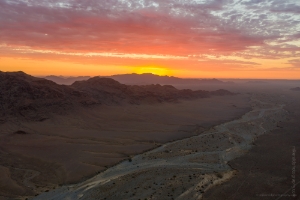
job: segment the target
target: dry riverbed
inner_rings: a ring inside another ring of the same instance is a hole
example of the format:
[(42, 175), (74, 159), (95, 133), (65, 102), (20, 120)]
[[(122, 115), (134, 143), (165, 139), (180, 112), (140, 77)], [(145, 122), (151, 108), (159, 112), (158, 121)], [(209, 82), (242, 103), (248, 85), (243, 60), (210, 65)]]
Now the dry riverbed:
[(212, 187), (230, 179), (236, 172), (227, 163), (231, 160), (244, 154), (249, 150), (257, 137), (269, 131), (277, 128), (277, 123), (286, 118), (288, 112), (283, 109), (285, 106), (274, 102), (272, 98), (268, 98), (258, 95), (253, 95), (251, 100), (252, 102), (252, 111), (247, 113), (239, 119), (219, 125), (197, 136), (165, 144), (151, 151), (138, 155), (111, 168), (88, 180), (78, 184), (63, 187), (47, 193), (43, 193), (34, 199), (40, 199), (201, 199), (203, 194)]

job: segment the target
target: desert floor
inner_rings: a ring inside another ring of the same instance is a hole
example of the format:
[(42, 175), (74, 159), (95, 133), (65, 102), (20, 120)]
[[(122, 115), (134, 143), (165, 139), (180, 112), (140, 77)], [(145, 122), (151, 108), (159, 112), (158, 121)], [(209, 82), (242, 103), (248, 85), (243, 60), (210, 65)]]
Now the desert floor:
[[(158, 147), (168, 142), (198, 135), (218, 124), (233, 120), (240, 117), (250, 110), (250, 94), (241, 94), (233, 96), (214, 97), (176, 103), (148, 105), (108, 106), (103, 106), (88, 108), (79, 108), (70, 112), (59, 115), (53, 115), (50, 119), (40, 122), (25, 121), (21, 119), (12, 118), (6, 123), (0, 125), (0, 199), (25, 199), (46, 191), (52, 190), (62, 185), (79, 182), (91, 177), (124, 160), (131, 166), (136, 166), (138, 160), (134, 157), (132, 163), (127, 160), (133, 156)], [(162, 157), (170, 156), (175, 153), (168, 153), (156, 152), (146, 158), (147, 162), (155, 162)], [(188, 155), (193, 152), (189, 149), (184, 149), (179, 156)], [(125, 180), (116, 183), (121, 185), (132, 176), (128, 174)], [(214, 148), (213, 143), (207, 150)]]
[[(107, 170), (92, 178), (77, 184), (62, 187), (40, 195), (35, 199), (258, 199), (262, 198), (271, 199), (285, 199), (298, 198), (292, 196), (280, 197), (260, 196), (266, 194), (281, 194), (292, 195), (292, 159), (299, 160), (299, 154), (292, 155), (293, 148), (297, 153), (299, 149), (299, 111), (300, 93), (296, 93), (286, 89), (267, 91), (260, 90), (254, 93), (247, 93), (250, 97), (251, 110), (238, 119), (223, 123), (202, 131), (198, 131), (198, 135), (192, 136), (188, 138), (167, 143), (159, 147), (133, 157)], [(299, 179), (295, 179), (295, 194), (299, 194)], [(295, 162), (294, 166), (299, 168), (299, 163)], [(295, 176), (300, 173), (296, 169)]]
[(287, 95), (282, 97), (286, 103), (285, 109), (289, 114), (286, 120), (281, 121), (277, 124), (278, 128), (267, 133), (256, 140), (252, 149), (245, 155), (229, 162), (230, 166), (237, 171), (236, 175), (231, 180), (209, 190), (204, 195), (204, 199), (210, 199), (214, 200), (221, 199), (227, 200), (242, 199), (256, 199), (279, 200), (299, 199), (300, 193), (300, 120), (300, 93), (290, 93)]

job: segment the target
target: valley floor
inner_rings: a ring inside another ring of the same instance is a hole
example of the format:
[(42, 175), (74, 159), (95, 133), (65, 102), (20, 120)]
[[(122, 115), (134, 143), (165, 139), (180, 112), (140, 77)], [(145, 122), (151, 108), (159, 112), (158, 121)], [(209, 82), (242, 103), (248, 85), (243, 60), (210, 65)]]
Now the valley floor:
[[(215, 126), (195, 136), (189, 138), (167, 143), (157, 148), (134, 157), (106, 170), (98, 175), (81, 183), (64, 187), (42, 194), (34, 199), (135, 199), (236, 199), (254, 199), (261, 198), (260, 194), (291, 194), (291, 185), (286, 170), (277, 177), (272, 170), (290, 167), (292, 170), (292, 161), (287, 166), (287, 161), (292, 160), (292, 143), (298, 151), (297, 141), (300, 137), (295, 132), (297, 128), (295, 118), (299, 109), (299, 104), (295, 103), (298, 96), (288, 97), (261, 93), (251, 95), (251, 104), (252, 110), (238, 119)], [(288, 124), (294, 128), (290, 139), (279, 132)], [(272, 135), (274, 131), (279, 131), (277, 137)], [(298, 182), (295, 182), (295, 190), (299, 189)], [(282, 148), (282, 153), (277, 151)], [(270, 140), (267, 138), (271, 133)], [(257, 171), (261, 173), (251, 173)], [(276, 187), (273, 191), (272, 186)]]
[(135, 155), (148, 151), (169, 142), (198, 135), (216, 125), (238, 118), (249, 110), (249, 95), (241, 95), (205, 98), (177, 103), (167, 103), (147, 105), (102, 106), (87, 108), (78, 108), (66, 114), (54, 115), (47, 119), (38, 122), (13, 118), (4, 123), (0, 124), (0, 198), (7, 199), (22, 199), (29, 198), (43, 192), (52, 190), (66, 184), (77, 183), (104, 171), (108, 168)]

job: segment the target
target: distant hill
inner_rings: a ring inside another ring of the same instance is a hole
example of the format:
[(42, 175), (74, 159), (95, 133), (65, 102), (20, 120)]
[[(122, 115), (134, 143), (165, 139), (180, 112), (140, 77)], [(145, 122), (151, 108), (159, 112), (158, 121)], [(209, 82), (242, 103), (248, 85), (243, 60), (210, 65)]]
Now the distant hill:
[(267, 84), (267, 82), (266, 81), (256, 80), (252, 80), (245, 83), (254, 84)]
[[(124, 74), (120, 75), (106, 76), (106, 78), (111, 78), (121, 83), (129, 85), (148, 85), (153, 84), (170, 85), (185, 84), (189, 85), (200, 84), (233, 84), (233, 82), (227, 82), (216, 79), (193, 79), (181, 78), (170, 76), (160, 76), (148, 73), (144, 74)], [(42, 77), (44, 78), (53, 81), (59, 84), (70, 85), (74, 83), (76, 81), (80, 81), (88, 79), (92, 77), (85, 76), (77, 77), (69, 77), (55, 76), (51, 76)]]
[[(47, 114), (47, 111), (60, 112), (71, 106), (75, 104), (89, 104), (94, 102), (87, 93), (83, 93), (68, 86), (60, 85), (48, 80), (42, 78), (38, 78), (28, 75), (23, 72), (0, 72), (0, 106), (2, 115), (17, 115), (26, 116), (38, 120), (42, 120), (42, 115), (35, 111), (42, 110)], [(52, 109), (55, 107), (57, 109)]]
[(79, 81), (86, 80), (92, 77), (87, 76), (71, 77), (58, 76), (50, 75), (51, 76), (40, 77), (42, 78), (46, 78), (44, 79), (50, 80), (58, 84), (65, 85), (70, 85), (74, 83), (75, 81)]
[(94, 77), (84, 81), (77, 81), (70, 86), (60, 85), (52, 81), (41, 78), (34, 77), (21, 72), (0, 72), (0, 107), (1, 111), (0, 120), (7, 115), (22, 116), (26, 118), (40, 121), (47, 117), (51, 113), (62, 113), (69, 109), (79, 106), (89, 106), (97, 104), (114, 105), (127, 104), (135, 104), (169, 102), (174, 102), (183, 99), (192, 99), (208, 97), (215, 95), (231, 95), (235, 94), (225, 90), (219, 90), (210, 92), (200, 90), (194, 91), (187, 89), (183, 90), (179, 90), (170, 85), (163, 85), (155, 84), (142, 86), (134, 85), (128, 85), (122, 84), (115, 80), (110, 78)]
[(180, 99), (191, 99), (208, 97), (212, 95), (232, 95), (234, 94), (226, 90), (219, 90), (211, 92), (207, 91), (200, 90), (194, 91), (187, 89), (179, 90), (174, 87), (170, 85), (165, 85), (163, 86), (159, 84), (145, 85), (141, 86), (137, 85), (128, 85), (122, 84), (117, 81), (110, 78), (95, 77), (85, 81), (78, 81), (71, 85), (71, 87), (89, 94), (95, 99), (96, 99), (102, 103), (113, 103), (125, 102), (133, 104), (149, 103), (166, 102), (172, 102), (176, 101)]
[(181, 78), (170, 76), (160, 76), (148, 73), (144, 74), (132, 74), (114, 75), (109, 77), (112, 78), (124, 84), (133, 85), (140, 85), (157, 84), (168, 85), (187, 84), (224, 84), (228, 82), (224, 82), (217, 79), (193, 79)]
[(297, 88), (291, 88), (292, 91), (300, 91), (300, 87), (295, 87)]

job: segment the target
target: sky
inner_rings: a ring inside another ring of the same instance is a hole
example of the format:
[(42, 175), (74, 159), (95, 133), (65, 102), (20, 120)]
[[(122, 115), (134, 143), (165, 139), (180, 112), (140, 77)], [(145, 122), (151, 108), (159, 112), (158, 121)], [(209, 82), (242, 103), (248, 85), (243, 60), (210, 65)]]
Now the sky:
[(0, 0), (0, 71), (22, 71), (34, 75), (90, 76), (135, 73), (151, 73), (163, 75), (192, 78), (235, 78), (300, 79), (300, 0), (100, 0)]

